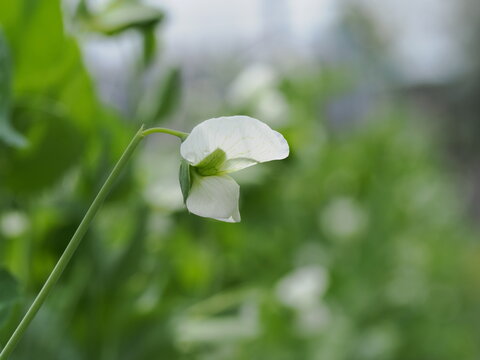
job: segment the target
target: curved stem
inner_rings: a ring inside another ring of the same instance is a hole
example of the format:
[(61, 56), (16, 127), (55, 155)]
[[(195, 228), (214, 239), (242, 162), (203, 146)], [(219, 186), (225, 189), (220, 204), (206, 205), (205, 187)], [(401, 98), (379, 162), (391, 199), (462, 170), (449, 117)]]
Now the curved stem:
[(128, 162), (137, 146), (144, 137), (153, 133), (164, 133), (179, 137), (182, 141), (189, 135), (186, 133), (164, 128), (152, 128), (144, 130), (142, 126), (133, 138), (118, 161), (102, 187), (93, 201), (60, 258), (38, 294), (17, 327), (0, 354), (0, 360), (6, 360), (22, 337), (31, 322), (43, 304), (46, 298), (62, 274), (71, 259), (99, 209), (112, 188), (114, 183)]
[(6, 360), (12, 352), (45, 300), (65, 269), (72, 257), (100, 207), (113, 186), (115, 181), (118, 177), (132, 155), (139, 142), (145, 137), (143, 125), (133, 138), (120, 158), (92, 203), (76, 231), (67, 246), (48, 278), (35, 299), (0, 354), (0, 360)]
[(151, 128), (147, 129), (142, 132), (143, 136), (146, 136), (150, 134), (157, 133), (163, 133), (175, 136), (180, 138), (182, 141), (186, 139), (186, 137), (190, 134), (183, 132), (169, 129), (165, 128), (155, 127), (157, 128)]

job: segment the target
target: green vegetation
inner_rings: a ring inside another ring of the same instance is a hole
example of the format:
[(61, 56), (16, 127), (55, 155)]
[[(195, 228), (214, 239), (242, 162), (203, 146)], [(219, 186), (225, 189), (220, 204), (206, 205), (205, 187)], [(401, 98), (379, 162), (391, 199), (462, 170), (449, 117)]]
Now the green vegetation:
[[(155, 139), (143, 145), (111, 193), (67, 269), (15, 351), (11, 359), (100, 359), (104, 360), (197, 359), (319, 359), (426, 360), (476, 359), (480, 357), (480, 280), (478, 235), (465, 214), (463, 198), (441, 160), (434, 136), (425, 127), (422, 117), (400, 100), (374, 99), (365, 111), (336, 112), (359, 85), (348, 78), (349, 68), (316, 67), (283, 74), (275, 86), (289, 110), (279, 128), (290, 143), (291, 155), (286, 160), (244, 170), (236, 176), (241, 186), (241, 224), (227, 224), (190, 215), (185, 209), (152, 200), (146, 189), (155, 170), (160, 184), (165, 178), (178, 180), (179, 153), (166, 147), (156, 153)], [(141, 81), (158, 51), (152, 43), (153, 27), (161, 24), (164, 15), (136, 9), (131, 19), (118, 18), (119, 9), (102, 20), (79, 9), (75, 28), (103, 32), (104, 36), (117, 36), (125, 31), (136, 31), (142, 36), (145, 51), (132, 83), (132, 116), (127, 118), (101, 103), (83, 63), (76, 39), (65, 33), (58, 1), (18, 1), (0, 3), (0, 182), (0, 346), (4, 345), (48, 276), (115, 162), (142, 123), (161, 126), (179, 109), (181, 71), (174, 66), (151, 92), (142, 88)], [(255, 116), (255, 104), (237, 104), (211, 116), (243, 113)], [(171, 174), (161, 169), (174, 157), (177, 166)], [(188, 118), (190, 127), (206, 118)], [(176, 186), (181, 201), (180, 184)]]

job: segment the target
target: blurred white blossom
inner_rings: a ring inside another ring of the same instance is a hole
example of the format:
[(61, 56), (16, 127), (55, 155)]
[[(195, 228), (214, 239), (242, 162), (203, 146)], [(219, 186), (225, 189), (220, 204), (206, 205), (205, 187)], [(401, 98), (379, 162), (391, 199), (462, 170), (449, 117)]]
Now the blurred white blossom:
[(315, 265), (310, 265), (295, 269), (295, 270), (280, 280), (276, 287), (276, 293), (280, 301), (286, 305), (296, 309), (307, 308), (318, 303), (327, 289), (329, 280), (327, 270), (321, 266)]
[(363, 208), (355, 199), (346, 197), (338, 197), (331, 202), (320, 214), (320, 224), (325, 233), (330, 236), (341, 241), (347, 241), (362, 233), (366, 227), (368, 219), (366, 211)]
[(316, 333), (324, 329), (329, 324), (331, 317), (329, 308), (322, 299), (328, 287), (329, 281), (328, 273), (326, 269), (318, 265), (309, 265), (295, 269), (292, 273), (288, 274), (277, 283), (276, 292), (278, 299), (285, 305), (294, 309), (296, 314), (295, 326), (300, 334), (307, 335)]
[(306, 335), (314, 334), (325, 329), (329, 324), (331, 320), (332, 315), (330, 309), (326, 304), (320, 303), (309, 307), (298, 312), (296, 321), (296, 325), (297, 329), (301, 334)]
[(258, 96), (267, 91), (278, 86), (278, 80), (276, 72), (272, 67), (265, 64), (256, 63), (249, 66), (235, 79), (231, 86), (229, 94), (229, 98), (234, 105), (243, 105), (256, 100)]
[(232, 341), (244, 339), (251, 339), (257, 337), (260, 332), (260, 322), (257, 302), (249, 300), (241, 303), (235, 315), (218, 316), (198, 317), (188, 316), (177, 319), (175, 330), (177, 341), (183, 344), (196, 343), (223, 343), (226, 341)]
[(279, 126), (285, 125), (289, 116), (289, 106), (285, 96), (278, 90), (279, 80), (277, 72), (270, 66), (265, 64), (257, 63), (246, 68), (233, 82), (228, 94), (228, 98), (231, 104), (236, 107), (249, 108), (253, 113), (253, 115), (262, 119), (270, 125)]
[(272, 125), (279, 126), (286, 125), (288, 119), (289, 113), (289, 107), (287, 101), (284, 96), (280, 91), (274, 89), (270, 89), (259, 96), (256, 102), (254, 109), (255, 116), (259, 117), (263, 119), (268, 123)]
[(11, 211), (3, 214), (0, 220), (0, 230), (2, 234), (6, 237), (16, 237), (22, 235), (28, 228), (30, 224), (27, 216), (25, 213), (18, 211)]

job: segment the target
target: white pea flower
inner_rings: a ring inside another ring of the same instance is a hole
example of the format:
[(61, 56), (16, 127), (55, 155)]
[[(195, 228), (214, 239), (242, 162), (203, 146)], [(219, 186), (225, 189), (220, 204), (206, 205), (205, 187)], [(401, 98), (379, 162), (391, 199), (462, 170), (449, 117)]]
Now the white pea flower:
[(190, 212), (199, 216), (212, 218), (227, 222), (240, 222), (240, 216), (238, 207), (239, 195), (239, 185), (228, 174), (259, 163), (286, 158), (289, 154), (289, 147), (287, 142), (281, 134), (273, 130), (269, 126), (258, 120), (247, 116), (233, 116), (209, 119), (197, 125), (182, 143), (180, 151), (183, 159), (180, 171), (180, 183), (185, 203)]

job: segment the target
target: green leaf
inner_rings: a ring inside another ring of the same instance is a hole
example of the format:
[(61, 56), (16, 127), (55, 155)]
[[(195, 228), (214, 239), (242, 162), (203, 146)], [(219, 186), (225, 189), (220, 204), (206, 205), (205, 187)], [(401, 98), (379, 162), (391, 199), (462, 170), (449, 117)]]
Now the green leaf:
[[(103, 132), (108, 128), (108, 138), (117, 138), (118, 133), (127, 134), (126, 128), (114, 113), (103, 109), (96, 98), (93, 84), (83, 66), (81, 56), (75, 40), (66, 36), (63, 26), (60, 0), (45, 1), (19, 0), (12, 2), (0, 2), (0, 20), (11, 50), (11, 58), (15, 60), (13, 91), (14, 96), (10, 105), (10, 120), (29, 139), (29, 146), (16, 150), (7, 147), (0, 141), (0, 186), (16, 192), (31, 193), (43, 190), (60, 181), (65, 173), (73, 166), (90, 161), (95, 158), (97, 152), (108, 157), (123, 149), (123, 143), (119, 141), (103, 149), (107, 137)], [(84, 156), (86, 148), (90, 150), (89, 157)]]
[(218, 175), (221, 171), (221, 169), (224, 164), (226, 160), (226, 153), (218, 148), (210, 154), (205, 158), (197, 165), (195, 166), (195, 170), (202, 176), (209, 176)]
[(164, 20), (164, 13), (153, 7), (140, 4), (124, 3), (124, 4), (112, 7), (103, 12), (98, 14), (87, 20), (87, 29), (107, 35), (115, 35), (129, 29), (136, 28), (154, 27)]
[[(90, 132), (98, 127), (106, 116), (99, 109), (98, 103), (88, 74), (84, 69), (80, 52), (74, 40), (66, 35), (63, 25), (61, 8), (59, 0), (45, 1), (20, 0), (12, 2), (0, 2), (0, 23), (4, 28), (14, 62), (14, 78), (13, 87), (15, 96), (12, 102), (11, 108), (20, 101), (27, 103), (38, 98), (49, 99), (55, 103), (54, 107), (61, 107), (69, 111), (69, 116), (84, 132)], [(20, 123), (13, 117), (15, 125), (20, 129)]]
[(13, 128), (10, 123), (11, 90), (11, 64), (9, 50), (2, 32), (0, 31), (0, 139), (4, 141), (7, 144), (16, 147), (21, 147), (25, 145), (26, 141), (24, 137), (16, 131)]
[(46, 106), (42, 108), (27, 108), (16, 110), (14, 114), (18, 121), (25, 124), (28, 131), (29, 145), (24, 148), (6, 153), (8, 160), (0, 171), (1, 177), (0, 181), (11, 190), (24, 194), (41, 191), (59, 182), (68, 170), (80, 162), (80, 158), (84, 147), (83, 141), (78, 129), (68, 116), (60, 111), (56, 112)]
[(154, 57), (156, 50), (156, 45), (155, 28), (152, 26), (148, 27), (145, 27), (142, 32), (144, 63), (145, 66), (147, 66), (151, 63), (154, 58)]
[(168, 71), (163, 80), (158, 82), (155, 86), (146, 90), (142, 97), (139, 107), (139, 116), (144, 124), (149, 125), (153, 123), (156, 123), (169, 116), (174, 112), (178, 105), (181, 97), (181, 70), (177, 67), (173, 67)]
[(18, 283), (14, 277), (6, 270), (0, 267), (0, 327), (2, 327), (8, 319), (13, 309), (20, 299), (20, 288)]
[(15, 6), (21, 9), (4, 20), (2, 12), (6, 9), (2, 1), (0, 7), (0, 22), (5, 21), (5, 30), (6, 36), (11, 46), (12, 57), (14, 61), (14, 92), (17, 97), (26, 94), (42, 92), (60, 84), (74, 72), (74, 68), (79, 59), (79, 53), (74, 42), (66, 37), (62, 21), (60, 5), (58, 1), (39, 2), (35, 1), (20, 1), (10, 2), (5, 6)]
[(184, 202), (185, 202), (188, 197), (192, 185), (191, 172), (191, 167), (189, 163), (185, 160), (182, 160), (181, 162), (179, 174), (179, 180), (182, 193)]
[(179, 102), (181, 94), (181, 73), (180, 68), (174, 66), (169, 72), (164, 79), (162, 87), (159, 94), (159, 106), (155, 115), (156, 120), (164, 118), (170, 115), (174, 110), (177, 106)]

